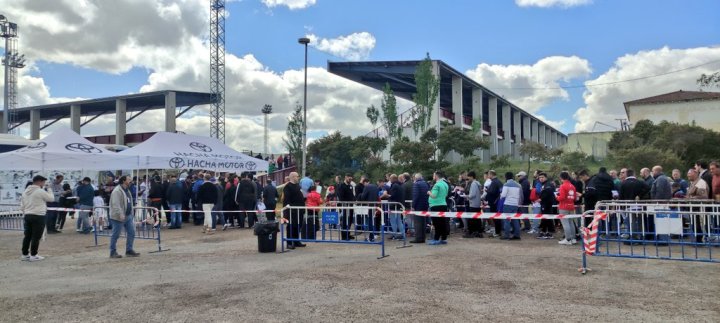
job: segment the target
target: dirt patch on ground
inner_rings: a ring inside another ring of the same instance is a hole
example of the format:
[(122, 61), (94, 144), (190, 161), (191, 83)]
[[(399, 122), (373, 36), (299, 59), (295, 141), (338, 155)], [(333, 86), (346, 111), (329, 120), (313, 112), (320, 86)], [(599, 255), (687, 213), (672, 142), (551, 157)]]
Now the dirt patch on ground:
[[(257, 254), (257, 239), (250, 230), (231, 230), (204, 237), (197, 226), (186, 226), (179, 230), (163, 230), (163, 245), (170, 251), (150, 254), (156, 247), (154, 241), (136, 240), (136, 250), (142, 253), (140, 258), (112, 260), (108, 258), (108, 237), (99, 238), (102, 246), (95, 248), (92, 236), (68, 232), (50, 236), (41, 245), (41, 255), (49, 255), (45, 261), (30, 263), (18, 260), (22, 232), (0, 231), (0, 322), (45, 321), (103, 321), (161, 322), (236, 321), (303, 322), (394, 321), (398, 322), (519, 321), (715, 321), (720, 317), (720, 299), (716, 296), (720, 285), (720, 264), (591, 257), (589, 266), (595, 270), (584, 277), (577, 272), (580, 262), (580, 248), (559, 246), (555, 241), (541, 241), (524, 236), (522, 241), (501, 241), (494, 239), (461, 239), (458, 234), (452, 235), (447, 246), (416, 245), (410, 248), (396, 249), (400, 242), (387, 242), (388, 259), (376, 260), (380, 247), (360, 245), (315, 244), (282, 254)], [(118, 246), (124, 250), (124, 239)]]

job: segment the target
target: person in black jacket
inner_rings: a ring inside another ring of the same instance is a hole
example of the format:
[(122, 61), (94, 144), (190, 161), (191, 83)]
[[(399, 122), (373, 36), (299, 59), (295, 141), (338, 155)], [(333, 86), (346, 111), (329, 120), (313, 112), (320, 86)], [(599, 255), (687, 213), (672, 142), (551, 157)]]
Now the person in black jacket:
[(218, 192), (214, 184), (210, 182), (211, 176), (208, 172), (204, 176), (204, 183), (199, 187), (197, 195), (198, 203), (201, 204), (204, 216), (204, 226), (203, 233), (211, 234), (214, 232), (211, 230), (212, 222), (212, 210), (218, 198)]
[[(339, 203), (338, 206), (352, 206), (354, 201), (356, 200), (356, 194), (352, 182), (353, 176), (349, 173), (345, 175), (345, 179), (338, 187), (336, 191)], [(350, 240), (354, 238), (350, 234), (349, 229), (353, 222), (354, 217), (353, 210), (349, 209), (344, 209), (341, 218), (341, 236), (342, 240)]]
[[(298, 183), (300, 177), (296, 171), (289, 174), (289, 182), (284, 185), (283, 192), (283, 205), (294, 207), (305, 207), (305, 199)], [(287, 228), (287, 235), (288, 239), (299, 239), (301, 227), (304, 211), (300, 209), (286, 209), (284, 212), (285, 219), (289, 221)], [(289, 241), (287, 245), (287, 249), (295, 249), (295, 247), (305, 247), (306, 245), (298, 241)]]
[(607, 201), (613, 199), (613, 194), (612, 192), (615, 188), (614, 182), (611, 176), (607, 173), (607, 169), (604, 167), (600, 167), (598, 174), (594, 178), (593, 182), (595, 189), (596, 196), (598, 201)]
[(223, 199), (223, 211), (231, 211), (225, 213), (225, 224), (222, 229), (225, 230), (229, 227), (235, 227), (235, 219), (238, 219), (238, 225), (239, 223), (239, 217), (237, 212), (233, 212), (239, 210), (239, 207), (235, 200), (235, 197), (237, 189), (237, 175), (231, 174), (226, 185), (227, 189), (225, 191)]
[[(489, 206), (490, 212), (493, 213), (498, 212), (498, 204), (500, 197), (502, 191), (503, 185), (500, 181), (496, 176), (496, 172), (494, 170), (490, 170), (487, 174), (488, 178), (491, 180), (491, 183), (487, 189), (486, 200)], [(499, 237), (501, 233), (502, 227), (502, 220), (492, 220), (494, 224), (495, 231), (492, 237)]]
[[(527, 211), (528, 213), (532, 213), (530, 197), (531, 188), (527, 176), (527, 172), (522, 171), (517, 174), (518, 179), (518, 183), (520, 184), (523, 194), (523, 201), (521, 201), (522, 206), (528, 207), (528, 209), (522, 209), (522, 211)], [(524, 231), (528, 231), (531, 230), (531, 223), (529, 219), (523, 219)]]
[[(590, 177), (587, 170), (583, 170), (578, 174), (578, 178), (584, 183), (584, 188), (583, 193), (579, 195), (584, 205), (584, 209), (587, 211), (594, 210), (597, 202), (597, 196), (594, 183), (595, 176)], [(584, 217), (584, 226), (589, 226), (593, 219), (592, 217)]]
[(712, 181), (713, 177), (712, 173), (708, 170), (709, 166), (709, 162), (702, 160), (698, 160), (695, 164), (695, 169), (702, 180), (703, 179), (707, 184), (708, 186), (708, 196), (712, 199), (715, 195), (713, 194), (720, 194), (720, 192), (712, 192)]
[(272, 221), (276, 219), (275, 209), (277, 204), (277, 200), (278, 196), (277, 189), (273, 184), (272, 186), (272, 180), (268, 179), (262, 193), (263, 202), (266, 207), (266, 212), (265, 214), (268, 221)]
[(240, 211), (252, 211), (250, 212), (244, 212), (240, 213), (239, 224), (239, 228), (243, 228), (245, 225), (245, 219), (247, 219), (248, 227), (252, 228), (257, 217), (255, 212), (256, 206), (256, 184), (250, 180), (248, 173), (243, 173), (236, 190), (235, 195), (235, 201)]
[[(555, 186), (551, 180), (549, 180), (546, 173), (538, 173), (538, 179), (542, 185), (542, 189), (540, 193), (541, 214), (557, 214), (554, 207), (556, 203), (555, 190), (556, 190)], [(555, 231), (554, 221), (549, 219), (541, 219), (540, 227), (540, 233), (537, 238), (540, 239), (554, 239), (553, 234)]]
[[(379, 189), (377, 185), (371, 182), (365, 177), (363, 177), (363, 191), (358, 197), (358, 202), (372, 202), (367, 204), (370, 206), (375, 206), (378, 201)], [(375, 237), (374, 232), (380, 230), (381, 226), (381, 220), (380, 216), (375, 216), (375, 207), (368, 208), (368, 214), (364, 216), (364, 224), (367, 225), (370, 232), (369, 237), (366, 241), (373, 242), (375, 241)]]
[[(650, 189), (649, 185), (644, 180), (640, 180), (635, 177), (634, 169), (626, 169), (626, 179), (621, 185), (619, 195), (620, 200), (628, 200), (632, 201), (645, 200)], [(641, 232), (639, 224), (644, 222), (640, 214), (634, 213), (631, 212), (623, 216), (623, 220), (631, 222), (633, 232)], [(616, 220), (612, 218), (609, 218), (611, 230), (612, 231), (616, 230)], [(648, 215), (642, 215), (646, 224), (648, 220)], [(635, 235), (634, 239), (640, 237)], [(635, 211), (631, 209), (630, 211)]]
[(165, 195), (169, 208), (171, 216), (170, 226), (169, 229), (177, 229), (181, 228), (182, 220), (182, 212), (181, 214), (183, 200), (186, 194), (184, 188), (183, 183), (177, 183), (177, 180), (175, 176), (171, 176), (169, 184)]

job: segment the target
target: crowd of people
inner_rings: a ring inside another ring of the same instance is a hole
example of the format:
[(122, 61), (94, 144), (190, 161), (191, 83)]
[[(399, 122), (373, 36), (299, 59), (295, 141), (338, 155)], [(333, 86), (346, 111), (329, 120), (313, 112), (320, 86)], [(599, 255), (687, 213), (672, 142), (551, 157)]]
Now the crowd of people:
[[(593, 209), (599, 200), (657, 200), (688, 199), (720, 201), (720, 168), (717, 162), (698, 161), (686, 174), (686, 179), (677, 168), (667, 177), (661, 166), (641, 169), (638, 177), (634, 169), (608, 170), (602, 167), (592, 176), (587, 169), (575, 172), (561, 171), (556, 179), (538, 169), (530, 176), (525, 172), (497, 174), (493, 169), (483, 172), (481, 177), (474, 171), (466, 171), (453, 178), (438, 170), (427, 179), (420, 173), (388, 174), (374, 181), (364, 175), (356, 182), (353, 175), (336, 176), (334, 182), (324, 186), (307, 174), (302, 178), (294, 171), (281, 183), (260, 180), (251, 173), (234, 174), (197, 171), (165, 176), (156, 173), (142, 178), (123, 176), (96, 188), (87, 177), (72, 188), (59, 174), (48, 186), (40, 175), (29, 183), (22, 200), (23, 212), (34, 216), (26, 217), (26, 231), (23, 243), (23, 260), (37, 260), (38, 231), (47, 227), (50, 234), (61, 231), (68, 216), (78, 216), (76, 232), (90, 233), (95, 227), (112, 230), (110, 251), (112, 258), (120, 258), (115, 246), (123, 227), (128, 233), (126, 256), (138, 256), (132, 247), (134, 206), (148, 206), (163, 211), (167, 229), (180, 229), (185, 222), (203, 226), (203, 234), (214, 234), (217, 229), (252, 228), (258, 220), (275, 220), (278, 216), (289, 220), (287, 228), (288, 248), (305, 247), (298, 241), (302, 232), (315, 231), (320, 227), (316, 216), (322, 207), (351, 206), (363, 203), (391, 202), (384, 222), (389, 239), (405, 239), (409, 235), (411, 243), (446, 244), (451, 226), (463, 229), (463, 238), (482, 238), (486, 236), (506, 240), (520, 240), (523, 232), (539, 239), (554, 239), (558, 228), (562, 234), (561, 246), (577, 244), (580, 223), (574, 219), (551, 220), (547, 219), (501, 220), (464, 219), (460, 220), (441, 217), (406, 216), (397, 210), (432, 211), (493, 212), (543, 214), (573, 214)], [(375, 241), (381, 226), (378, 215), (373, 211), (363, 214), (355, 214), (352, 208), (340, 211), (339, 229), (343, 240), (357, 239), (351, 235), (357, 232), (368, 232), (366, 241)], [(74, 207), (81, 212), (47, 211), (47, 207)], [(162, 219), (149, 212), (154, 226), (161, 226)], [(285, 206), (304, 207), (302, 212), (287, 210)], [(305, 211), (315, 221), (307, 223)], [(284, 165), (286, 156), (278, 159)], [(434, 234), (426, 241), (428, 231)], [(650, 233), (654, 227), (646, 227)]]

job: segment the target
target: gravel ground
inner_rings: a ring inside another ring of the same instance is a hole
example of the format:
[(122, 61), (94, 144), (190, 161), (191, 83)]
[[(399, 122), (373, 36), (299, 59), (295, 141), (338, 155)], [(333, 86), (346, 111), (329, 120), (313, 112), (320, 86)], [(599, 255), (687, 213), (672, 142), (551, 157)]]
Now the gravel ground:
[(102, 247), (93, 247), (93, 236), (68, 232), (50, 236), (41, 244), (40, 255), (49, 255), (44, 261), (31, 263), (18, 260), (22, 232), (0, 231), (0, 322), (55, 321), (101, 322), (122, 320), (131, 322), (266, 321), (272, 322), (363, 321), (427, 322), (488, 321), (670, 321), (717, 322), (720, 315), (720, 264), (596, 257), (590, 259), (591, 272), (584, 276), (577, 272), (580, 262), (580, 248), (559, 246), (555, 241), (541, 241), (524, 236), (522, 241), (502, 241), (495, 239), (463, 239), (453, 234), (447, 246), (420, 245), (398, 250), (399, 242), (387, 242), (389, 258), (378, 260), (379, 247), (362, 245), (315, 244), (282, 254), (258, 254), (256, 238), (250, 230), (231, 230), (204, 237), (198, 227), (187, 225), (180, 230), (163, 230), (164, 246), (170, 251), (148, 254), (156, 248), (154, 241), (136, 240), (136, 250), (143, 254), (138, 258), (108, 259), (107, 238), (101, 238)]

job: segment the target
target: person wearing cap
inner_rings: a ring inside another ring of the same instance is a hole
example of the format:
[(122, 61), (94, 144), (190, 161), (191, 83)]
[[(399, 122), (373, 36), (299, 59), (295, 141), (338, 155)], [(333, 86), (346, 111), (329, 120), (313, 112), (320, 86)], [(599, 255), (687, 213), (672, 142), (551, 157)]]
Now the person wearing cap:
[(39, 243), (45, 229), (45, 217), (47, 213), (47, 203), (54, 201), (54, 194), (50, 187), (45, 185), (47, 180), (44, 176), (37, 175), (33, 179), (31, 184), (27, 186), (21, 198), (20, 209), (24, 215), (24, 237), (21, 251), (22, 253), (21, 260), (26, 261), (37, 261), (45, 259), (38, 254)]
[(86, 234), (92, 232), (92, 226), (89, 219), (91, 214), (90, 212), (93, 208), (94, 190), (91, 184), (91, 180), (89, 177), (85, 177), (81, 182), (76, 189), (78, 200), (78, 207), (80, 210), (78, 219), (76, 223), (76, 230), (77, 232)]

